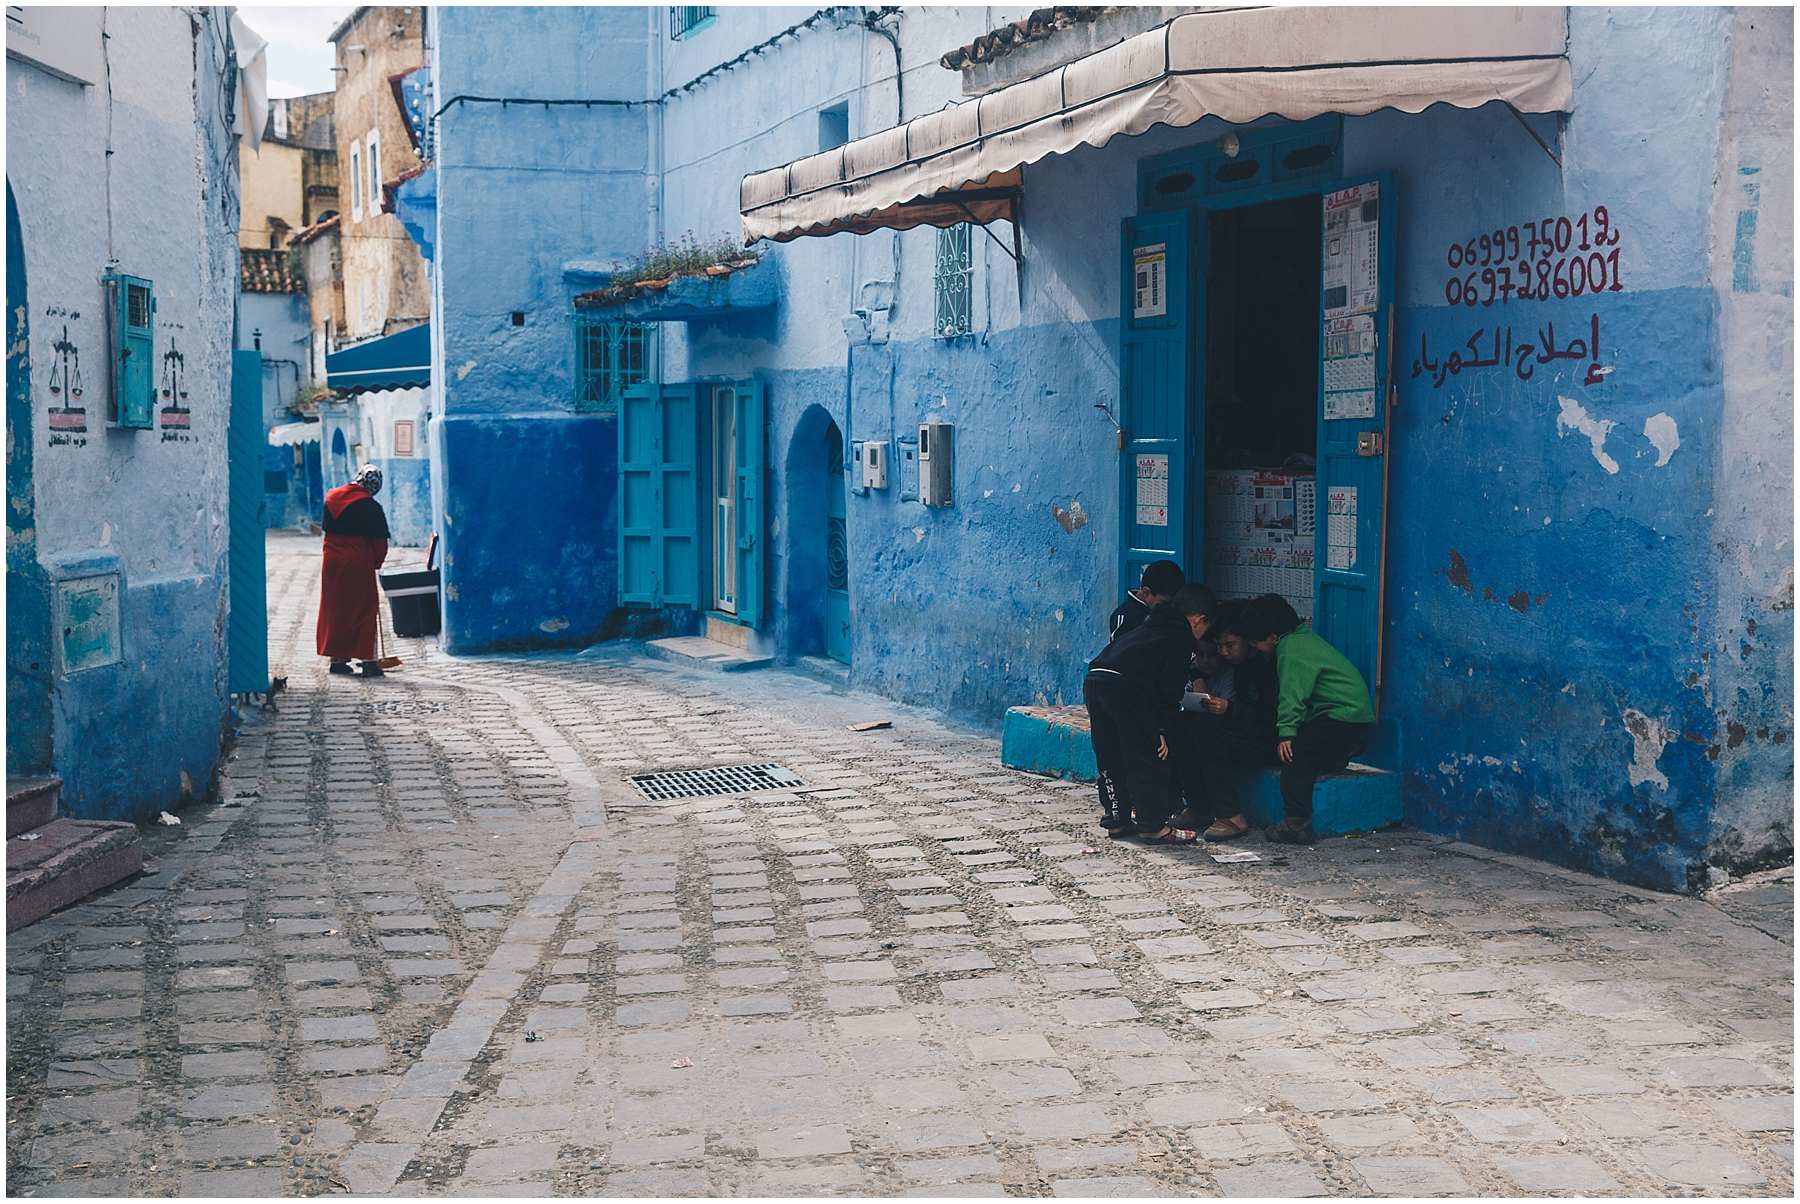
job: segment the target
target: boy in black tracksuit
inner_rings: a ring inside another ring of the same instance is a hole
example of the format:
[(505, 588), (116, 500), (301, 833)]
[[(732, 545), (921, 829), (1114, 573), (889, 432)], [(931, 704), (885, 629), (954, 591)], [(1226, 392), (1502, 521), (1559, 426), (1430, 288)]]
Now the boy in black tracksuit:
[(1277, 681), (1273, 660), (1262, 655), (1246, 634), (1259, 601), (1233, 600), (1220, 604), (1210, 634), (1217, 642), (1222, 658), (1232, 666), (1232, 688), (1230, 698), (1214, 697), (1197, 713), (1183, 713), (1177, 725), (1178, 739), (1171, 742), (1171, 754), (1177, 765), (1187, 809), (1177, 820), (1177, 826), (1203, 829), (1208, 841), (1230, 840), (1247, 832), (1249, 824), (1241, 809), (1227, 800), (1235, 785), (1230, 769), (1275, 766)]
[[(1162, 559), (1147, 564), (1141, 574), (1139, 588), (1130, 592), (1108, 618), (1108, 645), (1141, 625), (1158, 606), (1169, 601), (1186, 582), (1181, 567), (1172, 560)], [(1120, 808), (1118, 784), (1103, 767), (1097, 774), (1097, 787), (1101, 805), (1102, 827), (1115, 828), (1115, 818), (1130, 819), (1130, 808)]]
[(1186, 582), (1182, 569), (1172, 560), (1162, 559), (1146, 565), (1141, 575), (1138, 590), (1128, 592), (1126, 599), (1111, 613), (1108, 624), (1109, 643), (1141, 624), (1157, 606), (1170, 600)]
[[(1191, 844), (1195, 839), (1166, 825), (1174, 805), (1165, 734), (1178, 712), (1197, 639), (1205, 634), (1216, 602), (1205, 586), (1185, 586), (1167, 603), (1156, 608), (1142, 624), (1115, 640), (1090, 665), (1084, 687), (1097, 768), (1117, 789), (1113, 796), (1101, 795), (1108, 812), (1101, 822), (1117, 834), (1160, 844)], [(1126, 818), (1135, 810), (1135, 822)]]

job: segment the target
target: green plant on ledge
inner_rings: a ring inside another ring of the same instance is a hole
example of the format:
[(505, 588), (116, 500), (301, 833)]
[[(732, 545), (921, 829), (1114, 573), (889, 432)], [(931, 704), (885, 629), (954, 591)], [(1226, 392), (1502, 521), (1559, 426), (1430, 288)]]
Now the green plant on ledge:
[(607, 286), (577, 298), (578, 304), (601, 305), (621, 301), (642, 293), (665, 287), (679, 276), (723, 276), (758, 262), (761, 252), (744, 248), (728, 238), (701, 243), (689, 231), (673, 244), (660, 245), (613, 273)]

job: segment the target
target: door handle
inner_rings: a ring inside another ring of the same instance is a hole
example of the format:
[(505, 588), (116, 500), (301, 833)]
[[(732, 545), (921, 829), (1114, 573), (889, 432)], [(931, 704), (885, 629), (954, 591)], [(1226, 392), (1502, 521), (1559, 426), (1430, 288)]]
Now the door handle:
[(1356, 445), (1356, 454), (1360, 457), (1377, 457), (1383, 454), (1383, 442), (1382, 433), (1375, 431), (1363, 431), (1358, 433)]

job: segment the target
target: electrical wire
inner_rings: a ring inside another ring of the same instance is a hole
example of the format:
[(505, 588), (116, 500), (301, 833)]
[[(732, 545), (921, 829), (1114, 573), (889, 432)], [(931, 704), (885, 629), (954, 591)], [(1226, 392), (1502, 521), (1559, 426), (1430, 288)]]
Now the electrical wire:
[(862, 11), (863, 19), (855, 23), (872, 27), (872, 22), (899, 11), (899, 6), (886, 6), (870, 14), (856, 6), (835, 6), (817, 10), (807, 18), (746, 49), (734, 57), (717, 64), (681, 85), (669, 89), (656, 97), (638, 100), (615, 98), (555, 98), (459, 94), (448, 99), (433, 115), (434, 120), (456, 105), (466, 103), (498, 104), (505, 108), (515, 105), (524, 107), (541, 106), (547, 110), (552, 107), (612, 107), (631, 108), (661, 105), (691, 91), (713, 76), (726, 72), (773, 48), (784, 39), (797, 36), (824, 20), (854, 11)]

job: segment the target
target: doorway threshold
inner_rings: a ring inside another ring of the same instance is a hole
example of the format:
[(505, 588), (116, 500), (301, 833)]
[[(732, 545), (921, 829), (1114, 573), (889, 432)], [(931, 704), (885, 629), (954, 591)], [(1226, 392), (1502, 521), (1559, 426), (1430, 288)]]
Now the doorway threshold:
[(764, 668), (772, 663), (772, 657), (754, 654), (744, 649), (700, 636), (685, 636), (646, 641), (645, 650), (649, 655), (675, 663), (722, 672), (738, 672)]

